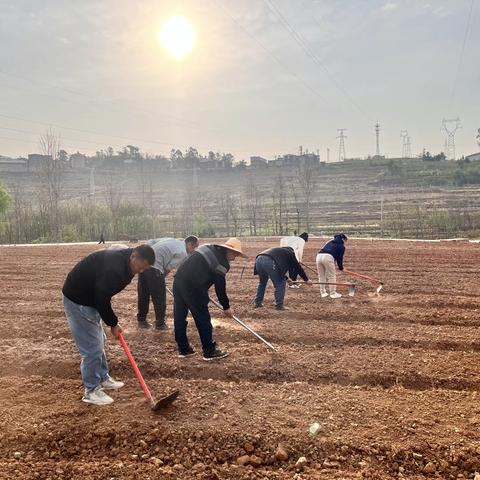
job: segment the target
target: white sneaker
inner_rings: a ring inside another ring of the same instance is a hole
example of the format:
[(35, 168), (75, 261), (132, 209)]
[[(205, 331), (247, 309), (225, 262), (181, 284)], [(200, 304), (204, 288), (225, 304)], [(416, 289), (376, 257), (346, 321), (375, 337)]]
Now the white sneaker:
[(114, 402), (113, 398), (112, 398), (105, 393), (99, 385), (97, 388), (89, 392), (85, 392), (81, 400), (86, 403), (90, 403), (96, 405), (108, 405)]
[(321, 292), (321, 298), (325, 298), (329, 296), (330, 295), (326, 292)]
[(108, 378), (100, 384), (101, 388), (104, 390), (116, 390), (121, 388), (125, 385), (124, 382), (114, 380), (111, 376), (108, 376)]
[(336, 292), (335, 293), (331, 293), (330, 296), (330, 298), (335, 299), (341, 298), (342, 296), (342, 295)]

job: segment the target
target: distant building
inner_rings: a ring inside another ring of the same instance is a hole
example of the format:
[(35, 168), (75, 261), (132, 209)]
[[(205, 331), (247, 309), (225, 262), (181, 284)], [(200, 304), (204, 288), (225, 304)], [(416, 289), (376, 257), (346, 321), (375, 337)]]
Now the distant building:
[(320, 158), (318, 154), (312, 153), (302, 153), (298, 155), (292, 154), (288, 154), (278, 157), (274, 160), (268, 161), (268, 166), (279, 167), (296, 167), (306, 165), (320, 165)]
[(478, 153), (472, 154), (465, 157), (465, 160), (470, 161), (480, 161), (480, 152)]
[(9, 157), (0, 156), (0, 172), (26, 172), (28, 163), (27, 159), (23, 158), (18, 158), (14, 159)]
[(251, 156), (250, 159), (250, 164), (251, 168), (266, 168), (268, 165), (268, 160), (262, 157), (258, 156)]
[(87, 156), (78, 152), (77, 153), (71, 154), (69, 158), (70, 164), (71, 169), (84, 168), (87, 166)]
[(27, 167), (28, 171), (38, 171), (42, 170), (42, 169), (47, 162), (52, 161), (52, 156), (50, 155), (34, 154), (29, 154), (28, 157), (28, 165)]
[(215, 158), (205, 157), (200, 157), (198, 165), (200, 169), (213, 169), (218, 168), (218, 163), (216, 159)]

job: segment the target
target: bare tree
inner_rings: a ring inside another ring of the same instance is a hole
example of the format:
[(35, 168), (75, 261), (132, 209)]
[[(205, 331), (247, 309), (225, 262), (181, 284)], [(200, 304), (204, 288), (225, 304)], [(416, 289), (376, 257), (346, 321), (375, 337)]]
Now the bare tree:
[(261, 191), (251, 176), (245, 188), (246, 199), (247, 217), (249, 223), (249, 227), (250, 235), (257, 236), (257, 229), (259, 218), (260, 209), (262, 204), (262, 199), (263, 195)]
[(310, 218), (311, 204), (317, 181), (317, 166), (314, 164), (309, 162), (305, 162), (297, 167), (296, 177), (303, 198), (305, 209), (305, 221), (307, 230), (310, 230)]
[(121, 185), (117, 184), (116, 179), (112, 171), (109, 171), (105, 178), (105, 188), (104, 193), (106, 202), (112, 216), (113, 230), (113, 234), (114, 238), (118, 238), (119, 233), (119, 212), (121, 205), (123, 196), (122, 193)]
[(65, 166), (59, 157), (61, 144), (60, 137), (51, 126), (40, 138), (39, 144), (41, 153), (44, 157), (41, 161), (41, 166), (40, 170), (42, 179), (42, 187), (47, 203), (49, 223), (49, 232), (52, 239), (58, 241), (60, 238), (60, 221), (59, 206), (61, 199)]
[(272, 205), (274, 224), (274, 232), (277, 234), (282, 234), (285, 232), (286, 226), (288, 223), (287, 217), (286, 194), (286, 184), (285, 179), (282, 174), (279, 174), (275, 180), (272, 196)]

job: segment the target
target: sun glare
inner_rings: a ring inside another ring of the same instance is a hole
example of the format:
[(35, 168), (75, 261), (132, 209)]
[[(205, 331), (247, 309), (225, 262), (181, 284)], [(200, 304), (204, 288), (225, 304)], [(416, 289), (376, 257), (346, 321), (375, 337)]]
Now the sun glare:
[(173, 57), (179, 60), (183, 58), (191, 52), (195, 45), (195, 32), (191, 23), (184, 16), (172, 16), (162, 26), (159, 36), (160, 45)]

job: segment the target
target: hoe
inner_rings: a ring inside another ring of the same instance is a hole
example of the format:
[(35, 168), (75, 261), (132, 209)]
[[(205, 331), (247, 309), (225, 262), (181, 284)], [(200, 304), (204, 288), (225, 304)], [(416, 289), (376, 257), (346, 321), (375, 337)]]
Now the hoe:
[(123, 337), (122, 333), (118, 334), (118, 338), (136, 375), (143, 391), (145, 395), (149, 400), (153, 411), (158, 411), (168, 406), (175, 401), (179, 394), (179, 390), (176, 390), (170, 394), (159, 399), (155, 400), (146, 383)]
[[(323, 282), (313, 282), (310, 284), (315, 285), (328, 285), (343, 286), (347, 286), (349, 287), (349, 291), (348, 295), (352, 297), (355, 295), (356, 288), (356, 284), (347, 282), (339, 282), (335, 283)], [(292, 284), (306, 284), (306, 282), (300, 281), (293, 281)]]
[(383, 287), (383, 281), (379, 280), (379, 279), (362, 274), (352, 271), (344, 270), (344, 274), (345, 273), (349, 275), (369, 281), (371, 283), (378, 284), (378, 286), (376, 290), (376, 295), (378, 296)]
[[(274, 351), (277, 351), (277, 348), (275, 347), (252, 329), (252, 328), (247, 325), (236, 316), (234, 314), (231, 318), (239, 324), (267, 346), (269, 348)], [(222, 306), (216, 301), (210, 297), (210, 301), (218, 308), (222, 310), (223, 310)], [(173, 293), (170, 288), (166, 287), (166, 289), (171, 296), (173, 297)]]

